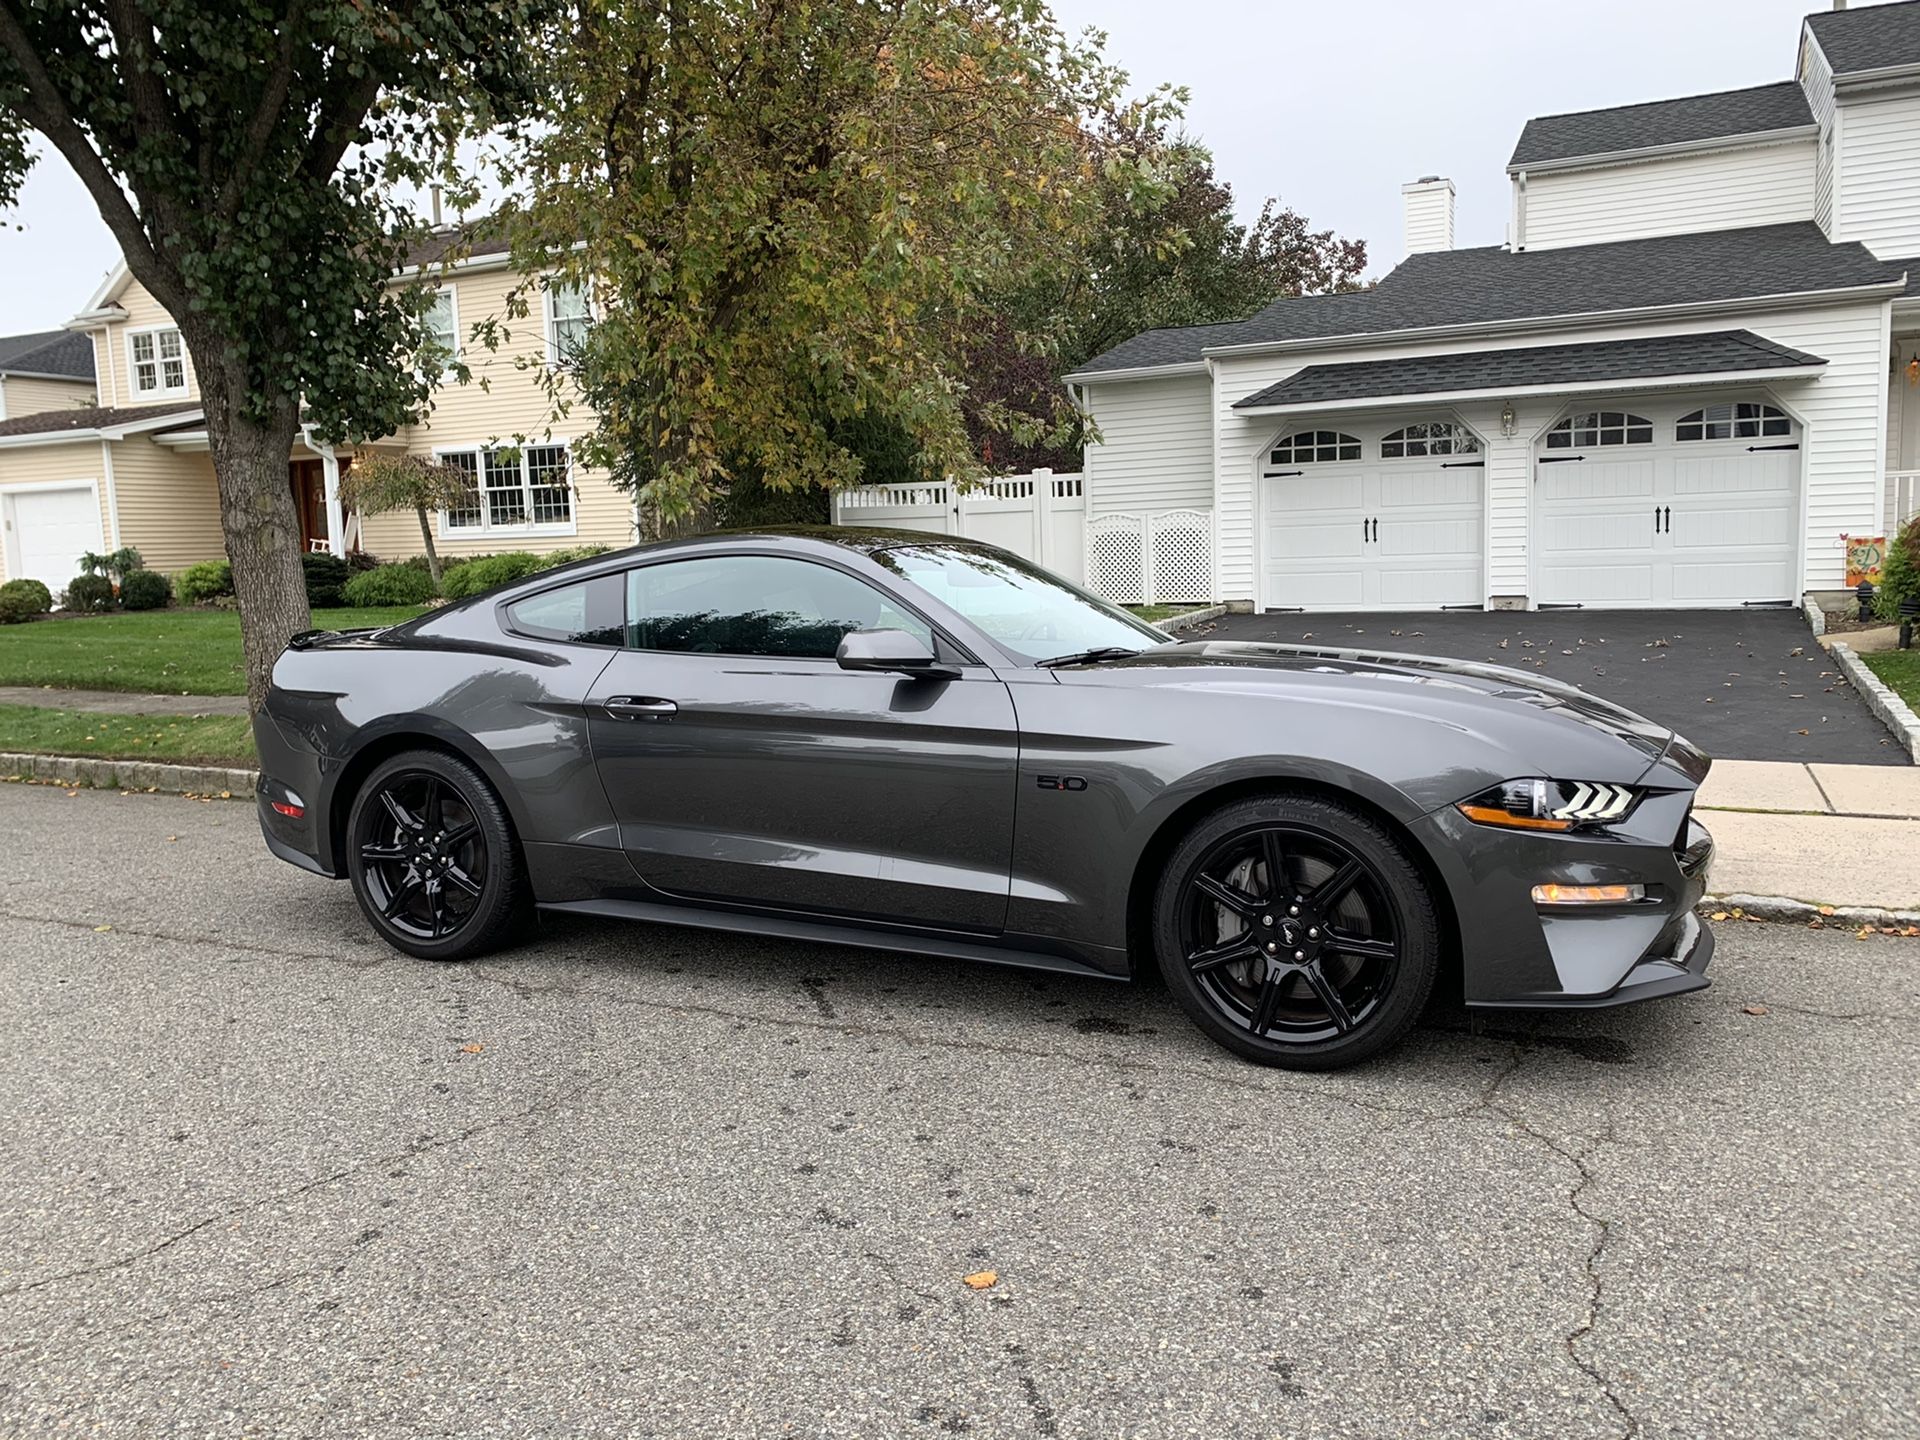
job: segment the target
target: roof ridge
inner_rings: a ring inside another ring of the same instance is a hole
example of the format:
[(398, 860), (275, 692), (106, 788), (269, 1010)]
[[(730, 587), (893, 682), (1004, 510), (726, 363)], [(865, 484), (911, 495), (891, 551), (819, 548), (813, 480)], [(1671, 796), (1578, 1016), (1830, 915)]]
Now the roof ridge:
[[(1747, 86), (1736, 86), (1717, 90), (1608, 105), (1586, 107), (1570, 111), (1550, 112), (1529, 117), (1526, 123), (1531, 125), (1534, 121), (1559, 119), (1697, 100), (1712, 99), (1786, 87), (1799, 88), (1801, 82), (1791, 77)], [(1902, 3), (1920, 4), (1920, 0), (1902, 0)]]

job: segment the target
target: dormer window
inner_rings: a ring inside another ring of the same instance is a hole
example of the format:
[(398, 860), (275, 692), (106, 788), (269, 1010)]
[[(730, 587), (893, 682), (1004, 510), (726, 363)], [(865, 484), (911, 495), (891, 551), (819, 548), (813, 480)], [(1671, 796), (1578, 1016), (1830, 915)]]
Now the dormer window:
[(1567, 416), (1550, 429), (1546, 437), (1546, 446), (1553, 449), (1648, 444), (1653, 442), (1653, 426), (1647, 419), (1625, 412), (1595, 411)]
[(1279, 440), (1270, 451), (1270, 463), (1275, 466), (1306, 463), (1322, 463), (1338, 461), (1356, 461), (1362, 458), (1361, 442), (1353, 436), (1331, 431), (1316, 430), (1296, 433)]
[(1757, 402), (1734, 402), (1704, 407), (1681, 417), (1676, 424), (1675, 439), (1682, 442), (1736, 438), (1758, 438), (1764, 436), (1789, 436), (1792, 432), (1792, 422), (1786, 414), (1774, 407)]
[(131, 332), (128, 338), (130, 369), (135, 399), (152, 399), (183, 395), (187, 392), (186, 356), (180, 332), (175, 326)]
[(1464, 427), (1450, 422), (1413, 423), (1386, 435), (1381, 442), (1381, 458), (1408, 458), (1435, 455), (1470, 454), (1479, 453), (1480, 447), (1477, 438)]

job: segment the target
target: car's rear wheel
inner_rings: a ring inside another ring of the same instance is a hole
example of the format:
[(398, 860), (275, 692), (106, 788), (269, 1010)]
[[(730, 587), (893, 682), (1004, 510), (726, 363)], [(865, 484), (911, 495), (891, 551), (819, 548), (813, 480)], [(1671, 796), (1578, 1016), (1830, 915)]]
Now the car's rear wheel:
[(1359, 811), (1320, 798), (1275, 794), (1230, 803), (1201, 820), (1174, 849), (1157, 887), (1153, 916), (1156, 955), (1170, 989), (1193, 1020), (1222, 1045), (1254, 1061), (1296, 1069), (1330, 1069), (1359, 1062), (1396, 1043), (1416, 1021), (1431, 991), (1441, 949), (1440, 919), (1426, 882), (1392, 834)]
[(359, 905), (383, 940), (407, 954), (438, 960), (465, 960), (497, 947), (509, 934), (524, 885), (509, 818), (491, 787), (470, 765), (443, 752), (423, 750), (396, 755), (372, 770), (356, 795), (348, 819), (348, 871)]

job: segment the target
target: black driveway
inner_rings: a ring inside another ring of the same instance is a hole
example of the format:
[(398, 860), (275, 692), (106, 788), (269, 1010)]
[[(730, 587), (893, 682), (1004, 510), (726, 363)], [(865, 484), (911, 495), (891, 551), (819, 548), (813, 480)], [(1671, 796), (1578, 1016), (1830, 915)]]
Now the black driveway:
[(1268, 614), (1227, 616), (1202, 633), (1214, 638), (1365, 648), (1497, 663), (1567, 681), (1675, 728), (1717, 758), (1901, 765), (1911, 763), (1818, 644), (1797, 610), (1748, 611), (1617, 611), (1443, 612), (1423, 614)]

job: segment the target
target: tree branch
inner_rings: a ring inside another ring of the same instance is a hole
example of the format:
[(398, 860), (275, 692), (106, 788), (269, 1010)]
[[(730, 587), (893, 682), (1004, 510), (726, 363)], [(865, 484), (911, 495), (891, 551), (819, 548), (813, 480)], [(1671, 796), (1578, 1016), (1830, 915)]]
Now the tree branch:
[(242, 145), (219, 201), (218, 213), (230, 221), (238, 214), (249, 182), (265, 155), (290, 90), (293, 78), (297, 27), (303, 11), (302, 0), (289, 0), (288, 9), (281, 25), (276, 62), (245, 131)]

